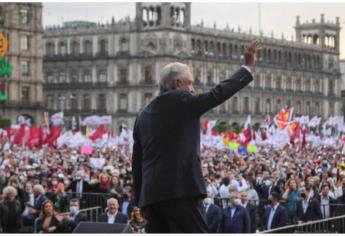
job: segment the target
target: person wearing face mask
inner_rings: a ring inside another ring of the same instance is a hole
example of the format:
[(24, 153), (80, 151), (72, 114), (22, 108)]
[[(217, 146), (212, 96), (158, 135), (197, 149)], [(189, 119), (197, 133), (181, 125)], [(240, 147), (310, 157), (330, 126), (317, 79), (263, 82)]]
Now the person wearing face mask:
[(251, 233), (255, 233), (256, 231), (256, 225), (257, 219), (256, 221), (257, 214), (256, 207), (248, 201), (248, 193), (246, 192), (241, 192), (241, 204), (248, 212), (250, 216), (251, 220)]
[(89, 192), (89, 186), (88, 182), (83, 179), (83, 173), (82, 171), (78, 171), (75, 176), (74, 180), (66, 189), (66, 191), (71, 191), (74, 193), (74, 197), (79, 198), (77, 199), (82, 199), (83, 195), (83, 193), (88, 192)]
[(288, 225), (288, 212), (286, 208), (280, 204), (280, 201), (281, 197), (279, 193), (273, 192), (272, 192), (268, 199), (270, 203), (270, 207), (267, 207), (265, 211), (264, 218), (263, 216), (262, 230), (269, 230), (282, 227)]
[(212, 203), (211, 193), (208, 193), (207, 199), (206, 197), (204, 200), (204, 204), (206, 215), (206, 219), (208, 227), (208, 233), (217, 233), (219, 230), (221, 215), (221, 211), (219, 207)]
[(79, 199), (71, 199), (69, 203), (69, 210), (70, 214), (65, 214), (63, 220), (66, 222), (67, 226), (67, 231), (68, 233), (72, 233), (75, 228), (80, 222), (89, 220), (87, 218), (87, 217), (86, 213), (82, 212), (79, 212), (80, 207), (80, 203)]
[(311, 198), (310, 190), (311, 190), (309, 186), (307, 186), (301, 188), (301, 195), (302, 199), (297, 203), (297, 209), (298, 223), (304, 223), (309, 221), (313, 221), (317, 220), (322, 219), (322, 214), (320, 209), (320, 205), (319, 201), (315, 198)]
[(219, 233), (220, 232), (223, 233), (251, 233), (251, 223), (250, 216), (247, 210), (242, 206), (241, 205), (241, 201), (238, 193), (237, 192), (233, 192), (230, 197), (229, 204), (227, 208), (223, 210)]

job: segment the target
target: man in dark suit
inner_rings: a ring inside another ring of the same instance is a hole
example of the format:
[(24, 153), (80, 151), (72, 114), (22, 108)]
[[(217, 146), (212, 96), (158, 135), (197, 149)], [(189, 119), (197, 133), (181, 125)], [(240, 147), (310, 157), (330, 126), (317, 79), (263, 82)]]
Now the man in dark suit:
[(317, 220), (322, 219), (322, 214), (320, 208), (320, 204), (317, 198), (312, 198), (310, 195), (310, 190), (311, 190), (309, 186), (305, 187), (302, 187), (300, 190), (302, 199), (301, 200), (297, 202), (297, 212), (298, 222), (300, 223), (304, 223), (309, 221), (313, 221)]
[(123, 197), (120, 202), (120, 208), (122, 213), (128, 216), (130, 216), (134, 206), (135, 206), (133, 193), (131, 188), (129, 187), (125, 187), (123, 190)]
[(221, 217), (221, 211), (219, 207), (212, 203), (212, 200), (209, 195), (208, 197), (204, 199), (204, 203), (206, 215), (206, 219), (208, 227), (208, 232), (211, 233), (217, 233), (219, 230), (220, 221)]
[(253, 80), (250, 69), (254, 62), (255, 54), (259, 47), (258, 42), (252, 42), (245, 51), (245, 65), (236, 72), (229, 78), (220, 83), (208, 92), (201, 94), (194, 94), (192, 70), (186, 65), (179, 63), (172, 63), (165, 66), (161, 72), (160, 85), (160, 95), (156, 98), (139, 113), (134, 126), (134, 141), (132, 166), (136, 204), (142, 208), (148, 221), (145, 232), (152, 233), (158, 232), (163, 233), (198, 233), (207, 232), (207, 226), (202, 199), (206, 197), (206, 189), (203, 177), (200, 160), (200, 117), (209, 110), (221, 104)]
[(45, 195), (45, 191), (42, 185), (38, 184), (33, 187), (34, 201), (34, 205), (32, 205), (28, 203), (26, 205), (28, 208), (28, 214), (24, 215), (23, 217), (23, 221), (28, 225), (33, 225), (34, 223), (35, 218), (38, 217), (42, 209), (42, 205), (45, 200), (47, 200), (47, 198)]
[(117, 199), (113, 198), (111, 198), (107, 200), (107, 211), (99, 216), (99, 222), (104, 222), (110, 224), (118, 223), (122, 223), (126, 224), (127, 222), (127, 216), (118, 211), (119, 207), (119, 205)]
[(333, 195), (330, 194), (330, 187), (328, 183), (324, 183), (321, 187), (321, 193), (317, 196), (316, 197), (318, 200), (320, 204), (321, 214), (322, 212), (322, 218), (325, 219), (329, 218), (334, 216), (335, 212), (335, 209), (336, 199), (333, 198)]
[(230, 200), (229, 205), (227, 208), (223, 209), (222, 219), (221, 220), (220, 232), (223, 233), (251, 233), (251, 226), (250, 217), (248, 211), (242, 206), (241, 205), (241, 201), (238, 193), (232, 193), (230, 197)]
[(256, 216), (257, 218), (256, 213), (257, 215), (256, 207), (252, 204), (248, 202), (248, 196), (247, 192), (241, 192), (241, 203), (243, 207), (247, 210), (250, 216), (251, 222), (251, 233), (255, 233), (256, 231), (256, 221), (257, 223)]
[(74, 197), (79, 199), (79, 200), (83, 198), (83, 193), (88, 192), (89, 192), (89, 184), (88, 182), (84, 180), (83, 172), (82, 171), (78, 171), (75, 175), (74, 181), (66, 188), (66, 192), (68, 191), (72, 191), (74, 194), (73, 198)]
[(67, 228), (67, 233), (72, 233), (75, 228), (80, 222), (89, 220), (87, 218), (87, 217), (86, 213), (78, 211), (80, 210), (80, 203), (79, 199), (71, 199), (69, 203), (70, 207), (70, 215), (65, 214), (64, 217), (64, 221), (66, 222)]
[(286, 208), (279, 203), (281, 197), (278, 193), (274, 192), (273, 191), (269, 197), (269, 199), (271, 206), (267, 208), (266, 208), (264, 217), (262, 218), (264, 219), (262, 228), (264, 229), (262, 230), (269, 230), (286, 226), (288, 225), (288, 212)]

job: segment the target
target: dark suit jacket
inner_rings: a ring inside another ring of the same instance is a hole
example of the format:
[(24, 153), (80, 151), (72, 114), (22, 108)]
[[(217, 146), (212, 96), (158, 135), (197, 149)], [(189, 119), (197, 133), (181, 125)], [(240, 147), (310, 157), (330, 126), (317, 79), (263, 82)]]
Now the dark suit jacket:
[[(126, 225), (127, 221), (127, 216), (118, 211), (118, 212), (115, 218), (115, 222), (113, 223), (125, 223)], [(99, 217), (99, 222), (103, 222), (108, 223), (108, 218), (107, 213), (102, 213)]]
[(42, 195), (38, 196), (36, 199), (35, 197), (35, 202), (33, 207), (39, 212), (43, 209), (41, 209), (42, 207), (42, 205), (45, 200), (47, 200), (47, 197), (45, 195)]
[(208, 226), (208, 232), (211, 233), (217, 233), (219, 230), (220, 223), (221, 217), (221, 211), (219, 207), (213, 204), (211, 204), (208, 208), (206, 214), (206, 219)]
[[(335, 212), (337, 207), (339, 206), (335, 205), (337, 203), (337, 199), (334, 199), (329, 197), (330, 211), (330, 217), (331, 217), (335, 216)], [(321, 197), (319, 193), (316, 197), (313, 197), (317, 199), (320, 205), (320, 211), (323, 206), (321, 204)], [(322, 210), (321, 212), (321, 220), (322, 218)]]
[[(286, 208), (280, 204), (279, 205), (274, 214), (271, 226), (271, 229), (283, 227), (288, 225), (288, 212)], [(265, 211), (263, 226), (262, 225), (263, 230), (267, 230), (267, 227), (270, 213), (271, 209), (269, 206)]]
[(244, 207), (240, 206), (238, 206), (235, 212), (233, 217), (231, 219), (231, 212), (230, 207), (225, 208), (223, 211), (221, 223), (220, 228), (220, 232), (223, 233), (250, 233), (251, 231), (251, 226), (250, 217), (248, 212)]
[(246, 206), (246, 210), (247, 210), (250, 216), (251, 222), (251, 233), (255, 233), (256, 231), (257, 225), (256, 221), (257, 222), (256, 218), (257, 214), (256, 207), (253, 205), (249, 203)]
[(309, 201), (308, 207), (305, 214), (303, 211), (303, 209), (302, 200), (298, 201), (297, 204), (297, 212), (298, 220), (300, 220), (304, 222), (312, 221), (322, 219), (322, 215), (320, 207), (320, 204), (318, 200), (314, 198), (310, 198)]
[(233, 75), (219, 84), (208, 92), (200, 94), (195, 94), (186, 90), (173, 90), (163, 93), (157, 97), (139, 113), (134, 126), (134, 143), (132, 161), (132, 165), (136, 205), (143, 207), (155, 203), (168, 200), (182, 198), (191, 198), (206, 197), (206, 190), (200, 162), (200, 118), (204, 113), (222, 103), (248, 84), (252, 80), (252, 76), (245, 68), (241, 68)]
[(75, 218), (75, 219), (68, 222), (67, 225), (67, 232), (69, 233), (73, 232), (73, 231), (78, 224), (83, 221), (87, 221), (88, 220), (87, 217), (86, 213), (82, 212), (79, 212)]
[[(75, 180), (66, 188), (66, 192), (70, 190), (74, 193), (78, 192), (77, 191), (77, 182), (79, 182)], [(83, 193), (88, 192), (89, 192), (89, 183), (87, 181), (83, 180)]]

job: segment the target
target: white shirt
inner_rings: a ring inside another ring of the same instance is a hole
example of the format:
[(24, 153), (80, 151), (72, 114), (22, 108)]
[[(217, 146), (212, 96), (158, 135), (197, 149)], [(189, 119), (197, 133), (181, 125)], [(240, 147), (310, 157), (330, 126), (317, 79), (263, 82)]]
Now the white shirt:
[(114, 224), (115, 222), (115, 220), (117, 213), (113, 214), (110, 214), (109, 212), (107, 213), (108, 219), (108, 224)]
[(231, 212), (231, 219), (232, 219), (235, 213), (236, 209), (237, 208), (230, 208)]
[(329, 197), (324, 198), (326, 197), (321, 196), (320, 206), (323, 218), (325, 219), (330, 217), (330, 212)]
[(277, 204), (273, 207), (271, 209), (268, 220), (267, 229), (270, 230), (271, 228), (272, 223), (274, 215), (276, 210), (279, 205), (279, 203)]
[(308, 199), (302, 201), (303, 214), (304, 213), (305, 214), (309, 205), (309, 203), (310, 197), (306, 198)]

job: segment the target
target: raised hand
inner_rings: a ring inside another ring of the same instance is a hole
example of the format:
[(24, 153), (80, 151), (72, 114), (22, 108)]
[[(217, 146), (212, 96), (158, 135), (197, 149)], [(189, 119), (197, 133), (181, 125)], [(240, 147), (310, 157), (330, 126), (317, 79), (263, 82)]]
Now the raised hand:
[(255, 39), (254, 41), (251, 41), (249, 45), (246, 48), (244, 58), (245, 58), (245, 62), (244, 64), (249, 67), (252, 67), (255, 63), (255, 56), (257, 52), (257, 51), (261, 49), (259, 42), (258, 43)]

